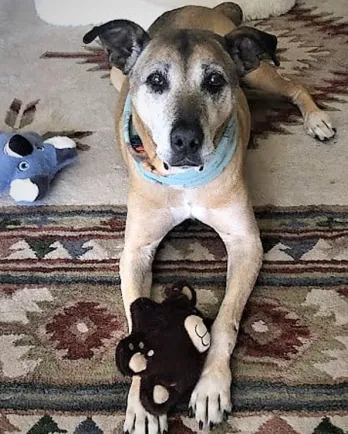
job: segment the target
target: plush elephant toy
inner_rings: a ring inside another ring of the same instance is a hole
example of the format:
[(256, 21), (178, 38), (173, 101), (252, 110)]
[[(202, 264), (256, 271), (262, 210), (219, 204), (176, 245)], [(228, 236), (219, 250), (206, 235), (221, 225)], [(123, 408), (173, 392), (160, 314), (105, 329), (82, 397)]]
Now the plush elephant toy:
[(74, 162), (77, 158), (76, 143), (71, 139), (64, 136), (57, 136), (45, 141), (39, 134), (33, 133), (12, 133), (0, 132), (0, 193), (9, 189), (10, 196), (17, 202), (23, 205), (29, 205), (38, 200), (42, 199), (48, 191), (50, 183), (58, 172), (68, 165)]
[(139, 298), (131, 304), (132, 333), (121, 341), (116, 350), (116, 364), (121, 373), (127, 376), (139, 375), (141, 379), (140, 392), (140, 399), (145, 409), (152, 414), (159, 415), (165, 413), (185, 395), (193, 389), (199, 378), (210, 344), (210, 336), (209, 329), (212, 322), (204, 318), (196, 308), (196, 292), (184, 282), (180, 282), (166, 289), (167, 298), (161, 303), (157, 303), (147, 298)]

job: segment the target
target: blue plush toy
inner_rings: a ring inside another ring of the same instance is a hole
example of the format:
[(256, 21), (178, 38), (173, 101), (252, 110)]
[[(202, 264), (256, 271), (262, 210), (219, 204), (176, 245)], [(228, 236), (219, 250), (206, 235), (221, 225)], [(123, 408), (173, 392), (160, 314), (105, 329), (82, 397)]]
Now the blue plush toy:
[(47, 192), (50, 184), (56, 174), (66, 166), (75, 161), (77, 157), (76, 144), (72, 139), (62, 136), (57, 136), (44, 141), (42, 137), (35, 133), (10, 133), (0, 132), (0, 193), (8, 189), (11, 197), (17, 202), (24, 205), (29, 205), (38, 200), (42, 199)]

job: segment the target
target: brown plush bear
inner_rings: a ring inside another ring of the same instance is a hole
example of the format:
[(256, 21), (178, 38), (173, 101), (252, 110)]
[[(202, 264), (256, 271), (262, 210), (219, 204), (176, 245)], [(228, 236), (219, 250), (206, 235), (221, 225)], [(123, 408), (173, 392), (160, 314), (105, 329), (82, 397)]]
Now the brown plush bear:
[(204, 318), (196, 308), (196, 292), (184, 282), (180, 282), (171, 287), (166, 289), (166, 299), (160, 304), (146, 298), (137, 299), (131, 306), (131, 313), (133, 329), (131, 334), (120, 342), (116, 350), (116, 364), (121, 373), (127, 376), (137, 375), (141, 376), (140, 399), (145, 409), (152, 414), (158, 415), (166, 413), (184, 395), (193, 389), (199, 379), (210, 343), (210, 335), (209, 330), (211, 321)]

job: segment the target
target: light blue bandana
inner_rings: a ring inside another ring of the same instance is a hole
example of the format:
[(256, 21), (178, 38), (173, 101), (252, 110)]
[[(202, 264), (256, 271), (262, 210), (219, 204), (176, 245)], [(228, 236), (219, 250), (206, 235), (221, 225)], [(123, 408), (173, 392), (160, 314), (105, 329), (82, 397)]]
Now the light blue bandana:
[(219, 176), (230, 162), (235, 153), (238, 136), (236, 117), (232, 117), (228, 123), (222, 136), (210, 160), (204, 166), (202, 170), (198, 170), (198, 168), (190, 168), (178, 174), (169, 174), (166, 176), (162, 176), (145, 169), (142, 164), (145, 152), (140, 139), (133, 127), (132, 122), (132, 108), (130, 95), (128, 95), (125, 104), (123, 115), (123, 131), (125, 143), (129, 148), (134, 159), (137, 169), (145, 179), (154, 182), (164, 185), (186, 188), (197, 188), (210, 182)]

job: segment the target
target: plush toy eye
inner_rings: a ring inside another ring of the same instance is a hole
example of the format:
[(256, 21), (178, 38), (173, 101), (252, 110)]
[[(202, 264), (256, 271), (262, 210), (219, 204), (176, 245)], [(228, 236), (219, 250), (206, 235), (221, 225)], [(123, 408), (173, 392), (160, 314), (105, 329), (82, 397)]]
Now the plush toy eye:
[(20, 171), (24, 171), (28, 170), (30, 166), (28, 162), (24, 161), (20, 163), (18, 167)]
[(37, 148), (36, 146), (37, 150), (43, 151), (44, 149), (44, 147), (42, 146), (37, 146)]

